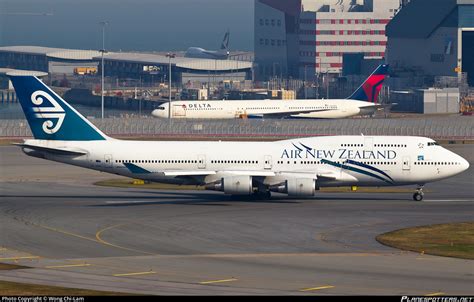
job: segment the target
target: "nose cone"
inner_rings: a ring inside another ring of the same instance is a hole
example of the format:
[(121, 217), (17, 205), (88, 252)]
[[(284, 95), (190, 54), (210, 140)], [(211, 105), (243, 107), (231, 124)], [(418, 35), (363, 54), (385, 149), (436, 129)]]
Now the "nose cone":
[(164, 118), (168, 117), (168, 114), (166, 110), (154, 109), (156, 110), (153, 110), (151, 114), (152, 114), (152, 116), (159, 118)]
[(462, 168), (461, 172), (463, 172), (469, 169), (470, 165), (468, 161), (465, 159), (461, 157), (461, 170)]

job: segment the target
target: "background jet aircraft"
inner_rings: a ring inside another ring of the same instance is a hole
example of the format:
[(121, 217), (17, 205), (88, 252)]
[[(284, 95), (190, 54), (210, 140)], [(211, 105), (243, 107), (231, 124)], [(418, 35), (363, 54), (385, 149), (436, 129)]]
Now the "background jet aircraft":
[(153, 117), (164, 118), (168, 118), (171, 113), (171, 118), (192, 118), (215, 119), (252, 118), (315, 118), (326, 119), (345, 118), (358, 115), (372, 115), (378, 110), (384, 107), (384, 105), (377, 103), (378, 96), (388, 72), (388, 65), (380, 65), (354, 93), (348, 99), (324, 99), (302, 100), (256, 100), (234, 101), (175, 101), (171, 103), (171, 111), (168, 103), (162, 104), (152, 112)]
[(230, 54), (229, 47), (230, 32), (228, 31), (227, 31), (222, 42), (220, 50), (214, 51), (212, 51), (197, 47), (191, 47), (186, 51), (185, 56), (185, 57), (192, 58), (199, 58), (219, 60), (227, 60)]

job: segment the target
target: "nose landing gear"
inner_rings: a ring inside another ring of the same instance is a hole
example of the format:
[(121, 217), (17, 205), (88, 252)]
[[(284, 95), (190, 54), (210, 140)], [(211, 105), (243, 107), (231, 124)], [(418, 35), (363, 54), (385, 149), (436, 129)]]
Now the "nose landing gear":
[(424, 197), (423, 186), (419, 186), (413, 196), (413, 200), (416, 201), (422, 201)]

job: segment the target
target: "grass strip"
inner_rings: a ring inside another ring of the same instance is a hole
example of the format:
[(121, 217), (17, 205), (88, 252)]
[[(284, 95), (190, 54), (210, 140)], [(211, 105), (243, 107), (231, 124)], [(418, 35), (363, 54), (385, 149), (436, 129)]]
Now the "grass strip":
[(403, 250), (411, 251), (425, 254), (466, 259), (474, 259), (474, 222), (466, 222), (462, 223), (443, 224), (423, 226), (398, 230), (380, 235), (376, 237), (377, 241), (385, 245)]

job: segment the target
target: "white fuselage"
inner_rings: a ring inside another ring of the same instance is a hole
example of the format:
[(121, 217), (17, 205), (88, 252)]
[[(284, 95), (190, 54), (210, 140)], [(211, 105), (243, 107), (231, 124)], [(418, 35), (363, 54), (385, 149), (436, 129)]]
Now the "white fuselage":
[[(181, 119), (185, 118), (208, 119), (229, 119), (251, 117), (279, 117), (318, 118), (325, 119), (344, 118), (354, 116), (361, 114), (372, 114), (377, 110), (376, 106), (372, 103), (362, 101), (342, 99), (329, 99), (327, 100), (261, 100), (239, 101), (175, 101), (171, 103), (171, 117)], [(169, 107), (169, 103), (164, 103), (157, 109), (152, 112), (152, 115), (159, 118), (168, 118), (170, 113)]]
[(211, 59), (218, 60), (227, 60), (229, 56), (229, 54), (226, 50), (216, 51), (210, 51), (202, 48), (196, 47), (190, 47), (186, 52), (184, 57), (193, 58)]
[[(85, 152), (87, 154), (74, 157), (63, 155), (59, 155), (23, 148), (24, 152), (29, 155), (128, 177), (160, 182), (203, 185), (219, 181), (228, 177), (239, 176), (248, 176), (267, 186), (277, 185), (292, 179), (314, 179), (318, 187), (331, 186), (393, 186), (415, 184), (421, 185), (453, 176), (466, 170), (469, 166), (468, 162), (454, 153), (438, 145), (431, 139), (419, 137), (352, 136), (333, 136), (306, 138), (273, 142), (158, 142), (111, 140), (86, 142), (27, 140), (26, 144), (51, 148), (63, 148)], [(125, 164), (131, 164), (137, 171), (133, 171)]]

